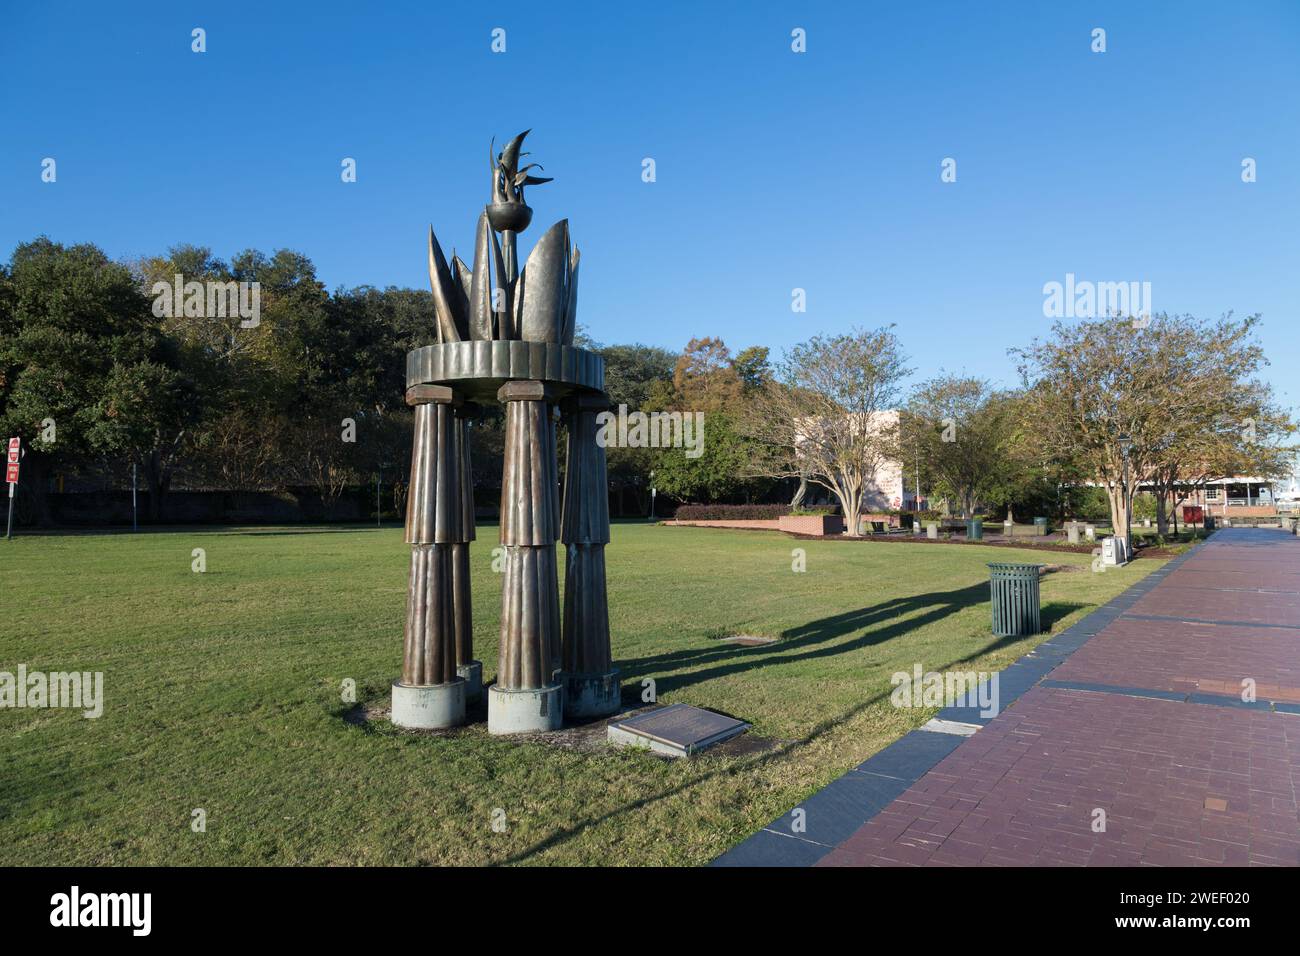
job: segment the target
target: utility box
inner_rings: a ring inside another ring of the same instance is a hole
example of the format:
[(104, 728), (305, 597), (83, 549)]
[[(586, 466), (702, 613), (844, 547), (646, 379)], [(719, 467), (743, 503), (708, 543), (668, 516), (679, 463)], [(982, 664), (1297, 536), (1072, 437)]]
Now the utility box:
[(1128, 556), (1123, 539), (1114, 536), (1103, 539), (1102, 544), (1102, 563), (1106, 566), (1118, 566), (1126, 564), (1128, 560)]

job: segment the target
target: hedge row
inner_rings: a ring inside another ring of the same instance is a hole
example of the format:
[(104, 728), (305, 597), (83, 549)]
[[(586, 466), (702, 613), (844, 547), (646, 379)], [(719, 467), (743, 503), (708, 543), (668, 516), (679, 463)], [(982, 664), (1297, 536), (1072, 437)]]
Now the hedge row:
[(675, 519), (684, 521), (691, 520), (697, 521), (710, 520), (772, 520), (791, 513), (789, 504), (750, 504), (744, 505), (708, 504), (706, 505), (683, 505), (678, 507), (674, 515)]

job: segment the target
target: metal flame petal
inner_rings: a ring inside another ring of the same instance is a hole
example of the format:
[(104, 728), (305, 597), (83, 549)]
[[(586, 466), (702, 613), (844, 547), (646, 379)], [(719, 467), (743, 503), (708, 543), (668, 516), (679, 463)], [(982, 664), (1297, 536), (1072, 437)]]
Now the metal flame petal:
[(569, 265), (565, 311), (561, 334), (561, 344), (572, 346), (576, 328), (577, 293), (580, 253), (576, 246), (573, 249)]
[(428, 258), (430, 279), (434, 302), (439, 341), (444, 342), (451, 342), (464, 340), (456, 320), (456, 310), (454, 304), (457, 297), (449, 268), (433, 230), (430, 225)]
[(556, 223), (543, 234), (529, 256), (526, 265), (528, 280), (523, 292), (522, 324), (519, 331), (521, 340), (539, 342), (559, 342), (567, 304), (567, 284), (570, 250), (567, 218)]
[(465, 327), (468, 328), (469, 296), (472, 285), (472, 269), (454, 253), (451, 266), (460, 298), (459, 315), (465, 315)]
[(493, 257), (494, 235), (485, 211), (478, 222), (471, 289), (469, 297), (469, 324), (470, 338), (474, 340), (490, 340), (494, 338), (494, 328), (491, 295), (493, 284)]

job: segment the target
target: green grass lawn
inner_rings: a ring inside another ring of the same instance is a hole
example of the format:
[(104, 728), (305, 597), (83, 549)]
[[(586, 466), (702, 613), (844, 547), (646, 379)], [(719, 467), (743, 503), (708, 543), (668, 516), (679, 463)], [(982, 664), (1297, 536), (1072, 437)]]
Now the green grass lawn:
[[(764, 751), (671, 762), (639, 751), (567, 749), (530, 740), (491, 738), (482, 723), (442, 736), (397, 732), (384, 722), (347, 721), (339, 687), (351, 677), (361, 703), (382, 703), (399, 671), (408, 552), (399, 529), (234, 529), (23, 537), (0, 545), (0, 669), (104, 671), (105, 710), (98, 720), (67, 710), (0, 709), (0, 864), (703, 864), (930, 716), (934, 710), (897, 710), (888, 701), (895, 670), (999, 670), (1043, 639), (992, 639), (985, 561), (1049, 561), (1065, 567), (1043, 579), (1044, 620), (1057, 632), (1157, 567), (1154, 559), (1098, 574), (1088, 572), (1089, 556), (966, 546), (794, 540), (775, 533), (622, 524), (615, 526), (607, 562), (614, 655), (623, 670), (625, 703), (638, 703), (642, 679), (654, 679), (660, 702), (685, 701), (751, 720), (752, 734), (779, 742)], [(497, 529), (485, 527), (474, 549), (476, 651), (488, 680), (496, 664), (501, 579), (490, 570)], [(780, 637), (776, 645), (744, 647), (717, 640), (735, 633)], [(206, 549), (207, 573), (190, 570), (195, 547)], [(193, 809), (206, 810), (207, 832), (191, 832)], [(806, 550), (806, 573), (791, 571), (795, 547)], [(492, 828), (497, 808), (505, 813), (505, 832)]]

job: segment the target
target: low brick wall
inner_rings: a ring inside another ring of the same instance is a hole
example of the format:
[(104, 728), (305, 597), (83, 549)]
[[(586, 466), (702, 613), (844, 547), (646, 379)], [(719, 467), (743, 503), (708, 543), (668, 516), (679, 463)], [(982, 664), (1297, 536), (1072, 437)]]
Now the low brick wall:
[(770, 530), (802, 535), (819, 536), (837, 535), (844, 532), (843, 520), (837, 515), (788, 515), (775, 519), (728, 519), (706, 520), (673, 520), (664, 523), (669, 525), (678, 526)]
[(663, 523), (675, 526), (710, 527), (773, 530), (781, 530), (778, 519), (727, 519), (723, 520), (672, 520)]
[(821, 536), (844, 533), (844, 523), (839, 515), (787, 515), (778, 519), (779, 530), (794, 534)]

